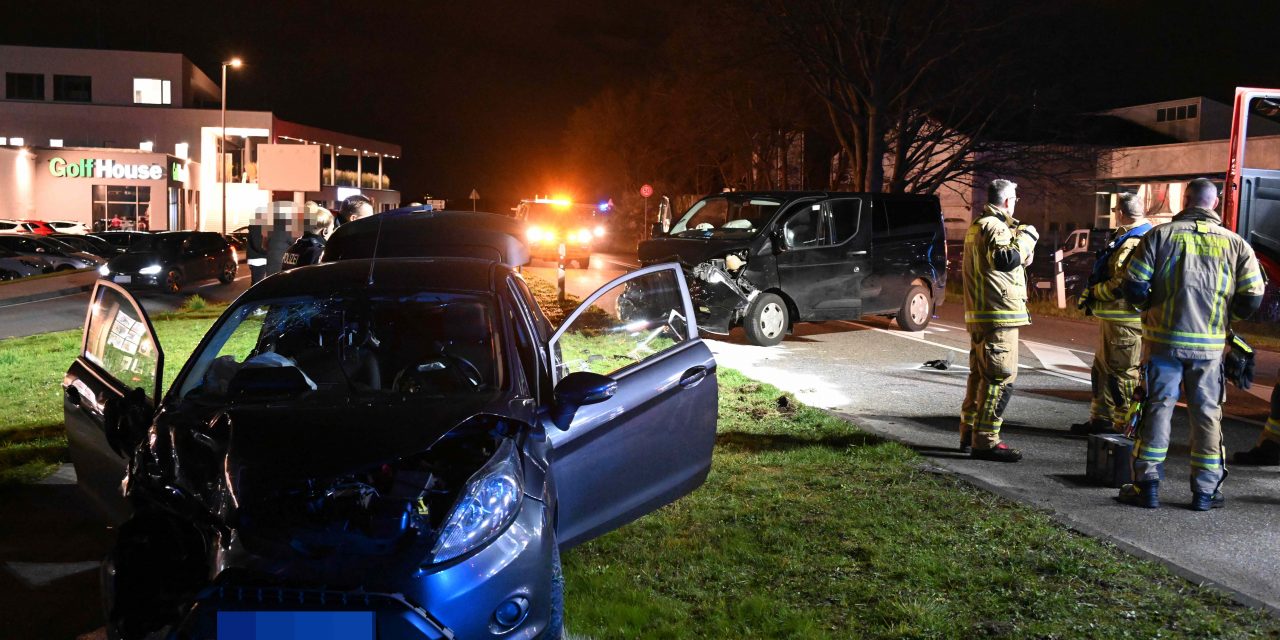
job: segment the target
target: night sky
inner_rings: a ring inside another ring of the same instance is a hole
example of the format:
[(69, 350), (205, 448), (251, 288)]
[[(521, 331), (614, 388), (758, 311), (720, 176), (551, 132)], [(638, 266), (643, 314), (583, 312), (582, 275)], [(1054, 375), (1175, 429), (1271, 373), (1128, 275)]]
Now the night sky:
[[(216, 81), (220, 61), (239, 54), (247, 64), (230, 80), (230, 108), (272, 110), (285, 119), (397, 143), (404, 148), (404, 159), (388, 170), (407, 201), (429, 193), (463, 206), (472, 187), (479, 189), (482, 209), (502, 210), (521, 198), (556, 187), (561, 178), (562, 139), (569, 113), (605, 87), (622, 88), (662, 69), (661, 46), (685, 3), (662, 0), (626, 2), (288, 2), (81, 2), (65, 0), (9, 6), (0, 22), (0, 43), (13, 44), (183, 52)], [(1202, 95), (1228, 102), (1236, 85), (1280, 86), (1280, 68), (1273, 53), (1280, 3), (1116, 0), (1053, 3), (1036, 26), (995, 40), (990, 45), (1024, 51), (1027, 62), (1043, 68), (1042, 81), (1081, 110)], [(1065, 69), (1073, 70), (1069, 87), (1054, 86)]]

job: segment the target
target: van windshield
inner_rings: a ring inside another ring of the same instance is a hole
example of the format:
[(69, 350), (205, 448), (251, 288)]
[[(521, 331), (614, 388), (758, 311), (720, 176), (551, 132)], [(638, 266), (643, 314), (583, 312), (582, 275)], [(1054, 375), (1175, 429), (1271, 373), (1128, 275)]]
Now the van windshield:
[(756, 197), (717, 196), (700, 200), (687, 210), (671, 227), (669, 235), (675, 237), (748, 237), (757, 233), (774, 215), (781, 204), (778, 200)]

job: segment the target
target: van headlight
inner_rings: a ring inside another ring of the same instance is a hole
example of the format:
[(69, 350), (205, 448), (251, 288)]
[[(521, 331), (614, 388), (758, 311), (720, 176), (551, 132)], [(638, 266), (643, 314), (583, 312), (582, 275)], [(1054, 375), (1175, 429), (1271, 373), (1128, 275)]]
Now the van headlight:
[(98, 269), (99, 274), (102, 276), (110, 276), (110, 270), (107, 264), (102, 264)]
[(469, 479), (446, 520), (432, 552), (432, 562), (439, 563), (452, 559), (479, 547), (495, 537), (507, 528), (518, 512), (523, 491), (521, 468), (517, 451), (512, 439), (505, 439), (492, 458)]
[(161, 265), (149, 265), (151, 266), (143, 267), (137, 272), (142, 275), (152, 275), (160, 273), (161, 269)]

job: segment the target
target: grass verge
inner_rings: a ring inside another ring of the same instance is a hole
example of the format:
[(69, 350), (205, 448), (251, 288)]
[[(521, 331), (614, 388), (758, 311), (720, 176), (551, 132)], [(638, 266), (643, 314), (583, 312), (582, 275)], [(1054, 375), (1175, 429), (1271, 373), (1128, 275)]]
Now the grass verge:
[[(991, 637), (1025, 638), (1280, 637), (1280, 620), (1235, 604), (1218, 592), (1190, 584), (1155, 563), (1136, 559), (1112, 546), (1069, 531), (1040, 512), (994, 496), (949, 476), (932, 473), (909, 448), (879, 439), (735, 371), (721, 369), (719, 434), (711, 473), (705, 486), (678, 502), (565, 554), (569, 619), (575, 632), (594, 638), (849, 637), (916, 638)], [(77, 331), (0, 341), (0, 451), (30, 445), (44, 453), (10, 456), (3, 477), (9, 482), (34, 479), (65, 457), (58, 383), (79, 346)], [(194, 302), (155, 320), (174, 372), (222, 308)], [(551, 286), (536, 280), (530, 283), (551, 314), (562, 313)]]

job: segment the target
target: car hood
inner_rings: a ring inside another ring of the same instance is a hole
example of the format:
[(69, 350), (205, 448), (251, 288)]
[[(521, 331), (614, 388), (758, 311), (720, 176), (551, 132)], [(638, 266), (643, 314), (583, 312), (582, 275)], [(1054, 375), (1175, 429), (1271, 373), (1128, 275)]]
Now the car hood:
[(640, 244), (638, 250), (638, 259), (643, 264), (676, 261), (690, 267), (729, 252), (750, 248), (752, 239), (734, 238), (727, 239), (719, 238), (686, 238), (664, 237), (645, 241)]
[(505, 407), (491, 395), (481, 395), (471, 399), (437, 403), (403, 402), (392, 405), (354, 404), (345, 407), (323, 406), (278, 406), (232, 407), (221, 412), (209, 424), (225, 416), (229, 433), (226, 460), (227, 470), (244, 470), (258, 480), (283, 481), (331, 476), (391, 461), (428, 450), (447, 433), (477, 415), (497, 415), (530, 424), (534, 420), (531, 408), (519, 406)]
[(114, 272), (135, 272), (144, 267), (158, 264), (163, 265), (169, 261), (158, 252), (128, 252), (109, 259), (108, 268)]

